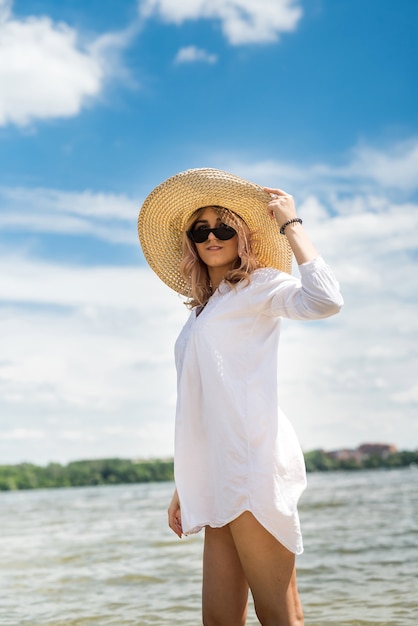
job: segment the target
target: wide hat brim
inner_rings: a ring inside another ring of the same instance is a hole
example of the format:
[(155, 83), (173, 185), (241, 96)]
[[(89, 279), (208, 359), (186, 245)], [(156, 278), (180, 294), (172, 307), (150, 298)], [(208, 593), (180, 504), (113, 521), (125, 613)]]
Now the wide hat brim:
[(180, 272), (180, 263), (182, 259), (182, 239), (186, 223), (197, 209), (207, 206), (220, 206), (232, 210), (242, 218), (254, 235), (253, 249), (261, 267), (272, 267), (291, 274), (292, 252), (286, 236), (280, 235), (278, 223), (269, 216), (267, 208), (271, 196), (258, 185), (224, 171), (210, 168), (198, 168), (181, 172), (169, 178), (154, 189), (145, 200), (140, 211), (138, 221), (138, 233), (144, 256), (151, 268), (165, 284), (178, 293), (186, 296), (190, 295), (188, 287)]

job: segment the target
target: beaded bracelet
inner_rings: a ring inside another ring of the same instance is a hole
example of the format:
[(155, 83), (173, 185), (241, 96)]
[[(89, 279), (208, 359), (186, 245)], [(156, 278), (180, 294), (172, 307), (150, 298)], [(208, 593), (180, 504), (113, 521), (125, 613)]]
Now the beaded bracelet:
[(280, 228), (280, 234), (285, 235), (285, 228), (289, 225), (295, 223), (300, 223), (302, 226), (302, 222), (303, 223), (301, 218), (296, 218), (292, 219), (283, 224)]

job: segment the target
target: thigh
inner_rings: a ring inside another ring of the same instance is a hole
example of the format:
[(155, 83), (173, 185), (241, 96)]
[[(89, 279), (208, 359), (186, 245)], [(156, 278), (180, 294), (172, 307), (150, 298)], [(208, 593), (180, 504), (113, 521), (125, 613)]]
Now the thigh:
[(205, 533), (203, 564), (203, 581), (202, 600), (203, 622), (205, 626), (244, 626), (246, 618), (248, 599), (248, 584), (228, 525), (224, 527), (215, 529), (206, 526)]
[(288, 626), (303, 626), (303, 615), (296, 584), (295, 561), (295, 555), (286, 548), (269, 533), (255, 518), (250, 512), (245, 512), (230, 524), (230, 530), (244, 573), (251, 589), (258, 618), (263, 625)]

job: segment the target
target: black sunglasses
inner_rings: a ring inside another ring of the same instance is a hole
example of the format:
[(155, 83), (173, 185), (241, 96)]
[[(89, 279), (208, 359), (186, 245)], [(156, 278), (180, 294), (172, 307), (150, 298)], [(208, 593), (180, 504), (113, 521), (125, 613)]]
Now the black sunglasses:
[(236, 230), (231, 227), (227, 225), (223, 225), (218, 227), (213, 228), (199, 227), (198, 229), (186, 231), (188, 238), (195, 243), (201, 243), (205, 242), (208, 238), (210, 233), (213, 233), (216, 238), (223, 241), (231, 239), (236, 235)]

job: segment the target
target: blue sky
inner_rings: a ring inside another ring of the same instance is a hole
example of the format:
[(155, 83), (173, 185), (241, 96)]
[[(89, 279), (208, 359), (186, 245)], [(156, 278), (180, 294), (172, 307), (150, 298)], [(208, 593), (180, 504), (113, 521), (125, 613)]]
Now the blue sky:
[(172, 346), (187, 313), (178, 297), (156, 279), (144, 263), (137, 240), (136, 219), (141, 203), (154, 186), (179, 170), (206, 166), (226, 169), (260, 184), (282, 187), (294, 195), (305, 224), (318, 248), (339, 276), (346, 304), (340, 316), (321, 323), (284, 323), (280, 379), (283, 406), (294, 424), (304, 449), (355, 446), (365, 441), (393, 442), (401, 448), (418, 447), (417, 322), (418, 157), (417, 46), (418, 7), (415, 0), (367, 2), (356, 0), (187, 0), (101, 0), (80, 1), (0, 0), (0, 462), (64, 460), (110, 456), (150, 457), (172, 455), (175, 384)]

